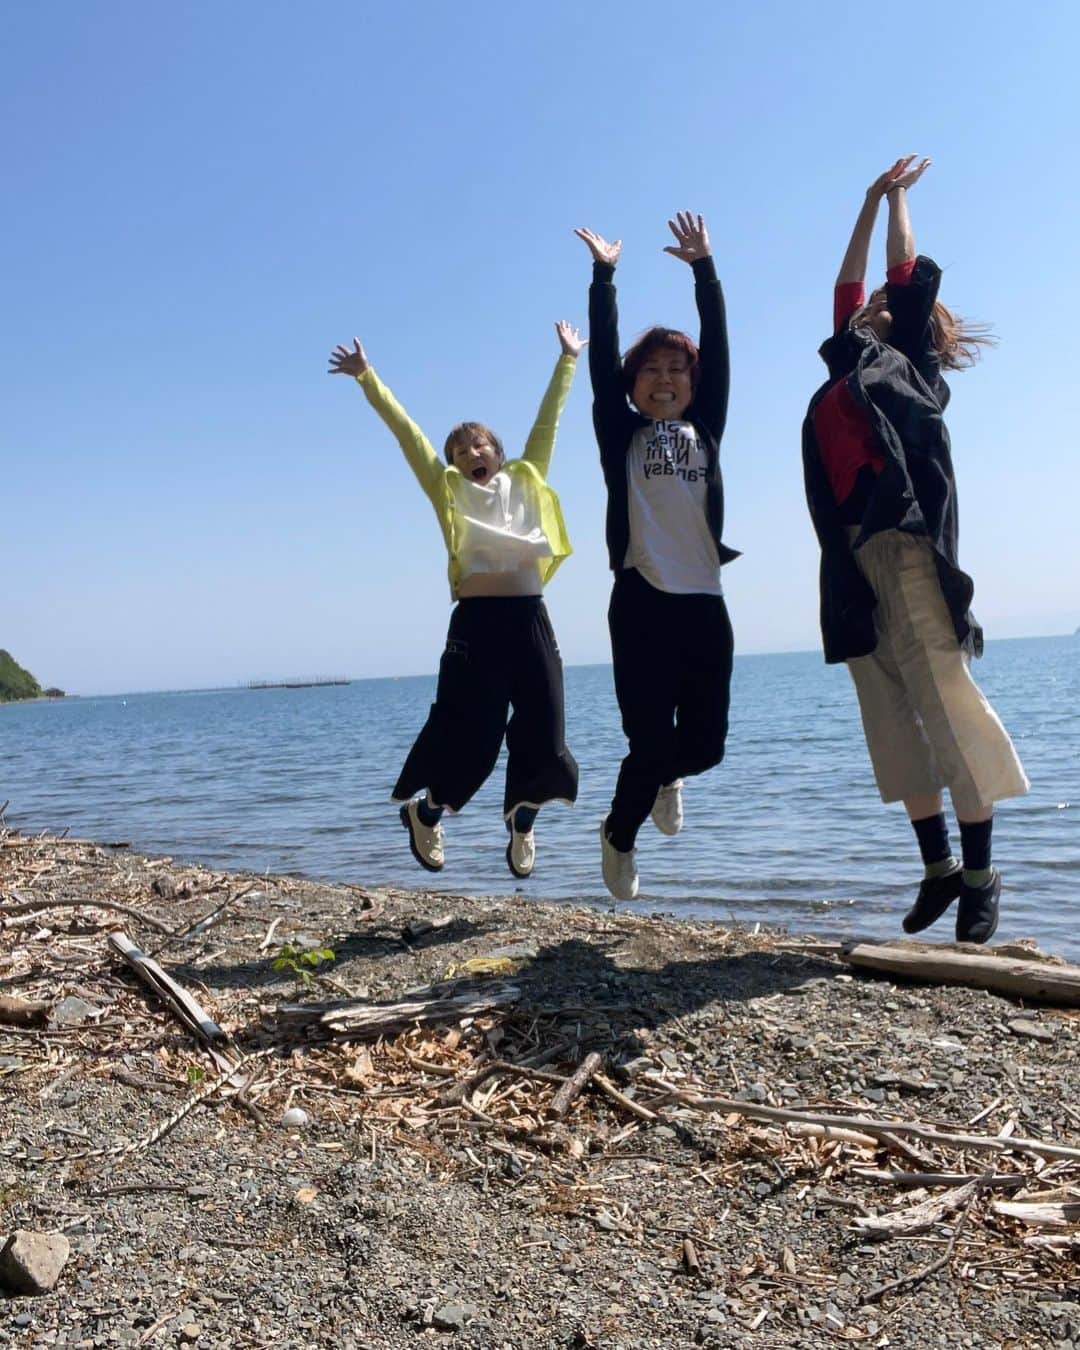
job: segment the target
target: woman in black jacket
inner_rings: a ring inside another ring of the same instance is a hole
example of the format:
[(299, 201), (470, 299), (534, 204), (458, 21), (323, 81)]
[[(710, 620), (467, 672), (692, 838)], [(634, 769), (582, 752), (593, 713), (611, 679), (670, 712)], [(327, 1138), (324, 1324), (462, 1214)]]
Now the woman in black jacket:
[(722, 542), (723, 494), (718, 453), (727, 413), (729, 370), (724, 302), (703, 217), (681, 212), (669, 225), (676, 242), (665, 251), (691, 266), (701, 329), (697, 345), (687, 334), (662, 327), (650, 328), (622, 358), (619, 349), (614, 272), (622, 247), (586, 229), (576, 230), (595, 260), (589, 295), (590, 367), (594, 395), (593, 416), (607, 491), (606, 531), (610, 565), (615, 575), (609, 613), (616, 694), (629, 747), (620, 769), (610, 813), (601, 823), (601, 861), (605, 883), (615, 899), (634, 899), (639, 885), (634, 846), (638, 830), (650, 813), (658, 830), (672, 836), (682, 827), (682, 778), (704, 772), (722, 760), (727, 732), (733, 638), (720, 580), (720, 566), (738, 555)]
[[(959, 941), (986, 942), (996, 929), (1001, 880), (990, 860), (994, 802), (1026, 792), (1029, 784), (1003, 725), (969, 676), (969, 657), (982, 654), (982, 634), (969, 609), (974, 583), (958, 566), (956, 487), (943, 412), (950, 394), (941, 372), (973, 364), (986, 337), (979, 329), (966, 326), (937, 300), (941, 271), (931, 259), (916, 255), (907, 206), (907, 193), (930, 164), (913, 156), (899, 160), (869, 187), (836, 281), (833, 336), (820, 348), (829, 377), (812, 398), (803, 429), (803, 459), (808, 504), (821, 547), (821, 621), (826, 662), (846, 661), (856, 686), (867, 744), (883, 801), (904, 801), (926, 868), (915, 903), (902, 922), (907, 932), (928, 928), (959, 898), (956, 932)], [(887, 281), (865, 301), (863, 286), (871, 237), (882, 196), (888, 200)], [(960, 829), (962, 864), (951, 853), (941, 796), (948, 786)]]

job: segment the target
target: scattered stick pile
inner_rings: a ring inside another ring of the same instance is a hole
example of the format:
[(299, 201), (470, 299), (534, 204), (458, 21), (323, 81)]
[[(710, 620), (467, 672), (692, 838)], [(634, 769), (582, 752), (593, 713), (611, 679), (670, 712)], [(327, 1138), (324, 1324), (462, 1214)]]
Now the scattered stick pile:
[[(611, 1190), (613, 1168), (647, 1157), (663, 1169), (689, 1169), (708, 1187), (732, 1187), (749, 1164), (763, 1165), (815, 1211), (846, 1210), (853, 1239), (876, 1241), (938, 1233), (944, 1246), (934, 1260), (863, 1293), (863, 1303), (900, 1293), (947, 1269), (977, 1283), (983, 1271), (1029, 1285), (1067, 1283), (1080, 1248), (1080, 1146), (1017, 1128), (1015, 1116), (996, 1132), (975, 1129), (998, 1103), (961, 1121), (890, 1109), (869, 1114), (841, 1098), (793, 1108), (741, 1094), (729, 1075), (686, 1054), (696, 1038), (630, 998), (545, 999), (528, 981), (528, 955), (468, 959), (464, 976), (376, 997), (347, 983), (351, 968), (341, 959), (287, 1000), (270, 960), (279, 924), (294, 934), (306, 915), (295, 896), (306, 883), (251, 879), (127, 857), (123, 846), (25, 837), (0, 829), (0, 1075), (45, 1113), (60, 1087), (75, 1077), (172, 1090), (180, 1104), (133, 1138), (84, 1138), (54, 1117), (47, 1149), (16, 1138), (0, 1148), (9, 1163), (40, 1168), (114, 1158), (152, 1147), (198, 1108), (229, 1101), (247, 1113), (231, 1129), (274, 1128), (293, 1106), (359, 1150), (404, 1149), (441, 1174), (482, 1175), (486, 1186), (534, 1190), (544, 1212), (581, 1214), (601, 1232), (646, 1238), (651, 1224)], [(801, 958), (790, 939), (716, 931), (711, 946), (717, 960), (749, 951), (793, 963)], [(787, 1247), (775, 1262), (754, 1258), (742, 1275), (762, 1296), (809, 1277)], [(717, 1229), (687, 1213), (684, 1224), (661, 1230), (678, 1237), (684, 1268), (694, 1275), (717, 1242)], [(454, 926), (443, 918), (382, 930), (378, 942), (406, 958), (420, 939), (441, 940)], [(374, 928), (398, 894), (349, 888), (355, 926)], [(1066, 988), (1069, 968), (1045, 984)]]

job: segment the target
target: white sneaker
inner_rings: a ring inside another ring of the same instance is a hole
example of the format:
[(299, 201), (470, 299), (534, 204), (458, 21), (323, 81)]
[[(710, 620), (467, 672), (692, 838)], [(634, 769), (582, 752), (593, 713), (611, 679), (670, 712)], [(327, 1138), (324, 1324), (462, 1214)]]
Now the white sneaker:
[(419, 799), (413, 799), (402, 806), (399, 814), (403, 825), (409, 833), (410, 848), (415, 859), (424, 869), (435, 872), (442, 870), (444, 866), (444, 838), (441, 822), (432, 827), (424, 825), (418, 816)]
[(523, 833), (512, 828), (506, 851), (506, 860), (512, 874), (519, 879), (527, 878), (534, 869), (536, 853), (535, 835), (533, 829)]
[(625, 901), (633, 900), (638, 894), (639, 880), (634, 851), (624, 852), (617, 850), (609, 840), (607, 834), (607, 816), (601, 822), (600, 831), (602, 854), (602, 872), (605, 885), (615, 899)]
[(669, 785), (661, 786), (657, 793), (651, 812), (651, 817), (656, 828), (665, 835), (673, 836), (679, 833), (683, 825), (682, 780), (678, 779)]

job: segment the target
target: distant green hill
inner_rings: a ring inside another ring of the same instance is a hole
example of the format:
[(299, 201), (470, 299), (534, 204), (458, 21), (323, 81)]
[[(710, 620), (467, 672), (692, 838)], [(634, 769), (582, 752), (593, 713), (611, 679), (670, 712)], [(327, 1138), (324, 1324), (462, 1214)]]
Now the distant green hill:
[(6, 650), (0, 649), (0, 702), (40, 697), (42, 690), (36, 679), (16, 662)]

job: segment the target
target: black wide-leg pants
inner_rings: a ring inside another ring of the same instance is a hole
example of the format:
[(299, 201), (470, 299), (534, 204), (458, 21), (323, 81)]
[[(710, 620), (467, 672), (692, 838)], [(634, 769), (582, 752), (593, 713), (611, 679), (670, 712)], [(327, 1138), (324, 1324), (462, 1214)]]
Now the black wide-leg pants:
[(493, 771), (505, 734), (508, 754), (503, 810), (507, 817), (521, 805), (539, 807), (552, 799), (572, 803), (577, 796), (578, 766), (566, 746), (562, 662), (546, 608), (540, 596), (471, 598), (459, 601), (452, 613), (446, 646), (441, 659), (436, 698), (426, 722), (410, 752), (393, 791), (394, 799), (407, 800), (427, 789), (433, 803), (459, 812)]
[(616, 693), (629, 750), (621, 765), (607, 828), (617, 850), (632, 849), (638, 829), (650, 813), (658, 788), (677, 779), (699, 774), (722, 761), (727, 733), (734, 636), (723, 597), (704, 594), (674, 594), (655, 589), (633, 568), (617, 572), (608, 612)]

